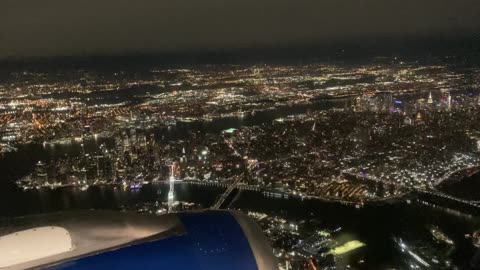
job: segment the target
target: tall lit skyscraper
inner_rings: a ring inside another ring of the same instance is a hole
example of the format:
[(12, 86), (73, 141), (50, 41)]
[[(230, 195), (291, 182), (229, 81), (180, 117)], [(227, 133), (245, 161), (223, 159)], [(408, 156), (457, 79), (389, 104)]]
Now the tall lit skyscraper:
[(447, 99), (447, 103), (448, 109), (451, 109), (452, 98), (450, 93), (449, 92)]
[(174, 191), (175, 173), (175, 164), (173, 164), (169, 167), (171, 168), (171, 173), (169, 179), (169, 183), (168, 202), (168, 212), (172, 212), (173, 208), (174, 200)]

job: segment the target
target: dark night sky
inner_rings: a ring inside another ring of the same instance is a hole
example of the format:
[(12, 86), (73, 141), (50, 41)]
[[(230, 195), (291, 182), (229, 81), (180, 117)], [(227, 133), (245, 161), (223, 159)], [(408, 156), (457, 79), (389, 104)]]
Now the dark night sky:
[(247, 48), (252, 47), (285, 46), (316, 43), (325, 44), (341, 40), (355, 40), (385, 36), (399, 37), (404, 36), (449, 36), (480, 34), (480, 0), (167, 0), (0, 0), (0, 57), (53, 56), (78, 54), (129, 53), (133, 52), (150, 53), (190, 50)]

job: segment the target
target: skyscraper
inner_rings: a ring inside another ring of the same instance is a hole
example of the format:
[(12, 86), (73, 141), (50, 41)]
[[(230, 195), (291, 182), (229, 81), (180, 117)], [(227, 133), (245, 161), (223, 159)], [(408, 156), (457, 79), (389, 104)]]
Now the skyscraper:
[(432, 94), (430, 91), (427, 103), (429, 104), (433, 104), (433, 101)]

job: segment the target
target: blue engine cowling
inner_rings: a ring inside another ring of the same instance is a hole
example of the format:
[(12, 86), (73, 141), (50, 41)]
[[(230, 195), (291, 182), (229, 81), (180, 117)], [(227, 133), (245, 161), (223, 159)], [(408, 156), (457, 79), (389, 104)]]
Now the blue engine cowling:
[(21, 219), (14, 224), (26, 229), (42, 226), (56, 226), (64, 228), (71, 234), (73, 250), (44, 258), (24, 262), (12, 267), (18, 269), (31, 268), (85, 270), (100, 269), (137, 269), (144, 270), (148, 269), (233, 270), (249, 270), (278, 269), (272, 250), (259, 227), (249, 218), (240, 212), (216, 210), (190, 212), (155, 216), (105, 211), (85, 211), (45, 215)]

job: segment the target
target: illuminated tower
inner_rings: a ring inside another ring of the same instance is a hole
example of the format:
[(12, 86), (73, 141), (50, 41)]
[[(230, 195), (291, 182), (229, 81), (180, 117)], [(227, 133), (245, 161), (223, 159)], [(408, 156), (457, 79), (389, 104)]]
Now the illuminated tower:
[(428, 104), (433, 104), (433, 101), (432, 94), (430, 91), (428, 99)]
[(33, 174), (33, 179), (36, 185), (46, 185), (48, 182), (48, 178), (46, 164), (39, 160), (35, 167), (35, 170)]
[(452, 98), (450, 92), (449, 94), (447, 100), (448, 109), (451, 109)]
[(172, 164), (171, 166), (170, 164), (171, 172), (169, 179), (169, 184), (168, 201), (168, 212), (172, 212), (173, 208), (174, 198), (174, 194), (175, 172), (175, 164)]
[(186, 154), (185, 147), (183, 147), (182, 150), (182, 156), (181, 161), (183, 162), (187, 162)]
[(423, 121), (421, 113), (419, 113), (421, 112), (417, 113), (416, 118), (416, 123), (419, 124), (423, 123)]
[(87, 183), (87, 170), (84, 168), (83, 167), (80, 171), (80, 176), (79, 178), (81, 182), (81, 184), (86, 185)]

